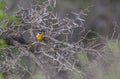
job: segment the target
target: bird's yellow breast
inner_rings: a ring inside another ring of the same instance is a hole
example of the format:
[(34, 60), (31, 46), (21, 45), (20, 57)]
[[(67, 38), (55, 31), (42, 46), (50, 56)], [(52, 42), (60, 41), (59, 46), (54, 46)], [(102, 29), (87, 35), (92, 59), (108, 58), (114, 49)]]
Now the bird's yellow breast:
[(36, 36), (37, 41), (42, 41), (43, 39), (43, 34), (38, 33)]

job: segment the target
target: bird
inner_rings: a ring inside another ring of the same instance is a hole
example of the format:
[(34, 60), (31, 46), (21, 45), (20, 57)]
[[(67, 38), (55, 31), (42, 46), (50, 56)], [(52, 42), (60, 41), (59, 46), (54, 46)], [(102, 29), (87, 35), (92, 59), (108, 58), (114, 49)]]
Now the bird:
[(36, 36), (36, 40), (38, 41), (42, 41), (43, 39), (43, 34), (42, 33), (38, 33)]

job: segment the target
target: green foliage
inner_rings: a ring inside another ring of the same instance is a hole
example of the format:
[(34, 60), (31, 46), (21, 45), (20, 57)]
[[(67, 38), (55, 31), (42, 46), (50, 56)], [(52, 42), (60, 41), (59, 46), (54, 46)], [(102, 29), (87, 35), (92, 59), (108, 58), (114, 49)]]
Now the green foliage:
[(79, 74), (81, 73), (75, 72), (73, 70), (72, 75), (72, 79), (82, 79), (81, 75)]
[(9, 0), (0, 0), (0, 10), (3, 10), (5, 6), (5, 3)]
[(34, 62), (31, 61), (30, 57), (26, 56), (24, 56), (20, 58), (20, 64), (26, 69), (29, 74), (30, 74), (35, 70), (36, 64), (35, 66)]
[[(89, 64), (89, 62), (86, 54), (88, 54), (83, 50), (82, 49), (78, 55), (79, 61), (81, 66), (86, 68)], [(82, 79), (82, 77), (81, 73), (75, 72), (77, 71), (72, 71), (72, 75), (71, 73), (72, 77), (72, 79)], [(83, 67), (83, 69), (84, 69), (84, 68)]]
[(0, 10), (0, 21), (2, 21), (4, 19), (5, 15), (4, 11), (2, 10)]
[[(110, 60), (110, 59), (113, 61), (109, 63), (111, 64), (107, 67), (107, 71), (105, 71), (106, 73), (103, 77), (102, 79), (119, 79), (120, 77), (120, 52), (118, 39), (114, 40), (108, 40), (107, 47), (108, 48), (110, 48), (105, 50), (109, 51), (113, 52), (111, 54), (113, 55), (107, 58)], [(109, 55), (108, 54), (108, 56), (109, 56)], [(106, 57), (107, 57), (107, 56), (106, 55)], [(113, 58), (112, 59), (112, 57), (113, 57)]]
[(17, 14), (10, 14), (12, 15), (8, 15), (8, 17), (7, 17), (9, 21), (13, 23), (13, 24), (17, 26), (17, 25), (21, 24), (20, 23), (16, 15)]
[(2, 25), (1, 23), (1, 29), (4, 30), (7, 28), (7, 23), (3, 23)]
[[(6, 16), (6, 14), (3, 9), (4, 9), (6, 1), (7, 0), (0, 0), (0, 23), (4, 20)], [(5, 24), (7, 23), (1, 23), (3, 24), (0, 24), (0, 29), (1, 27), (3, 31), (6, 27), (6, 25)]]
[(0, 22), (5, 16), (5, 12), (3, 10), (5, 6), (6, 0), (0, 0)]
[(120, 51), (119, 47), (118, 43), (119, 45), (118, 40), (109, 40), (107, 44), (108, 48), (110, 48), (113, 52), (118, 53)]
[(77, 0), (80, 1), (80, 7), (83, 9), (89, 8), (88, 7), (93, 0)]
[(0, 48), (0, 61), (4, 61), (5, 60), (5, 56), (2, 54), (4, 54), (4, 50), (1, 50)]
[[(120, 52), (118, 40), (108, 40), (106, 46), (104, 47), (106, 47), (104, 52), (105, 52), (103, 55), (105, 62), (102, 62), (101, 64), (101, 61), (90, 63), (89, 67), (87, 72), (92, 74), (93, 76), (94, 74), (95, 79), (119, 79), (120, 77), (119, 73), (120, 75), (120, 63), (119, 62), (120, 58), (120, 54), (119, 50)], [(102, 64), (104, 63), (104, 65)]]
[(4, 75), (0, 72), (0, 79), (5, 79)]
[(11, 52), (15, 55), (19, 55), (20, 53), (20, 52), (17, 47), (15, 48), (16, 47), (12, 48), (11, 47)]
[(43, 75), (39, 73), (40, 74), (35, 74), (33, 77), (33, 79), (45, 79), (44, 75)]
[(3, 51), (2, 53), (3, 49), (5, 49), (7, 45), (5, 41), (2, 39), (0, 39), (0, 60), (4, 60)]
[(4, 30), (7, 28), (7, 23), (11, 22), (15, 24), (16, 25), (20, 24), (19, 23), (15, 14), (13, 14), (9, 15), (4, 12), (5, 4), (8, 0), (1, 0), (0, 3), (0, 27), (3, 31)]
[(25, 56), (21, 58), (21, 61), (20, 61), (23, 66), (28, 70), (29, 70), (29, 67), (30, 63), (29, 65), (30, 61), (29, 57)]
[(102, 79), (119, 79), (120, 77), (120, 63), (116, 62), (112, 63), (114, 64), (111, 64), (106, 74), (107, 75), (104, 75)]
[(78, 56), (80, 63), (82, 66), (87, 66), (89, 63), (88, 59), (86, 54), (87, 54), (85, 51), (81, 50)]
[(6, 43), (3, 39), (0, 39), (0, 50), (6, 48), (7, 44)]
[(1, 1), (0, 2), (0, 9), (3, 9), (5, 6), (5, 1), (3, 0)]
[(15, 22), (17, 21), (17, 16), (16, 18), (15, 14), (11, 14), (13, 15), (9, 15), (8, 18), (10, 21)]

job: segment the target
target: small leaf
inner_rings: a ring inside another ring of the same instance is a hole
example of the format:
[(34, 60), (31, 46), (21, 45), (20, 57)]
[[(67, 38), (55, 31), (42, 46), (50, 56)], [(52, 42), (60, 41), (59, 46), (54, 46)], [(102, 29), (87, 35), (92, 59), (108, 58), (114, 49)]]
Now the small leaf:
[(80, 73), (73, 71), (72, 70), (72, 75), (71, 73), (72, 79), (82, 79), (82, 75)]
[(82, 49), (78, 55), (79, 60), (82, 66), (87, 66), (89, 63), (87, 56), (87, 53), (83, 50)]
[(0, 1), (0, 9), (2, 9), (6, 6), (5, 5), (4, 1)]
[(2, 10), (0, 10), (0, 21), (4, 19), (5, 15), (4, 11)]
[(4, 75), (0, 72), (0, 79), (5, 79)]
[(16, 16), (14, 14), (9, 16), (9, 20), (13, 22), (16, 22), (17, 20)]
[(6, 43), (3, 39), (0, 39), (0, 49), (2, 49), (6, 48), (7, 44)]
[(5, 60), (5, 56), (2, 54), (4, 53), (3, 50), (0, 50), (0, 61), (4, 61)]
[(7, 24), (5, 23), (1, 25), (1, 27), (4, 31), (7, 27)]
[(40, 74), (35, 74), (35, 76), (33, 76), (33, 79), (45, 79), (44, 75)]
[(109, 40), (108, 42), (108, 46), (112, 51), (116, 52), (116, 53), (120, 51), (119, 46), (118, 40)]
[(0, 9), (4, 9), (6, 2), (8, 2), (8, 0), (0, 0)]

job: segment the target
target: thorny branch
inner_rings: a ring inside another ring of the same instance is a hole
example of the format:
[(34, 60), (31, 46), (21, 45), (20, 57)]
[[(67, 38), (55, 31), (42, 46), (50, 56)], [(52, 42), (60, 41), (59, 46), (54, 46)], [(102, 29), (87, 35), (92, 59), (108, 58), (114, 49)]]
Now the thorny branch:
[[(82, 11), (78, 12), (80, 13), (72, 12), (71, 11), (71, 16), (75, 15), (74, 16), (75, 18), (73, 19), (66, 16), (64, 18), (60, 18), (56, 13), (48, 9), (49, 8), (55, 8), (56, 2), (57, 1), (52, 1), (54, 2), (52, 6), (51, 3), (52, 0), (48, 0), (48, 1), (42, 3), (42, 5), (38, 4), (34, 5), (33, 6), (30, 10), (25, 10), (21, 9), (21, 11), (17, 13), (17, 16), (20, 17), (21, 24), (17, 27), (14, 26), (15, 25), (10, 25), (10, 29), (9, 26), (7, 31), (10, 30), (11, 32), (6, 36), (10, 36), (11, 33), (16, 33), (17, 35), (26, 33), (27, 31), (30, 35), (30, 40), (27, 44), (23, 44), (19, 43), (19, 41), (12, 39), (12, 40), (14, 44), (13, 48), (17, 48), (17, 49), (20, 53), (16, 56), (13, 55), (12, 51), (8, 53), (9, 52), (7, 52), (7, 56), (9, 57), (9, 54), (12, 57), (11, 60), (14, 60), (14, 66), (19, 65), (20, 68), (20, 66), (20, 64), (18, 64), (22, 56), (27, 56), (31, 58), (43, 71), (47, 71), (45, 70), (46, 62), (48, 63), (46, 64), (53, 66), (53, 68), (57, 66), (58, 68), (55, 70), (59, 71), (63, 69), (69, 70), (72, 71), (74, 70), (80, 73), (85, 74), (80, 70), (76, 68), (76, 63), (78, 63), (78, 57), (77, 55), (81, 52), (79, 51), (93, 52), (93, 53), (98, 55), (101, 56), (99, 52), (97, 50), (88, 48), (85, 48), (80, 45), (81, 41), (85, 39), (86, 35), (81, 39), (77, 42), (74, 43), (70, 42), (70, 38), (73, 36), (73, 32), (75, 28), (80, 28), (81, 32), (80, 33), (85, 30), (84, 23), (85, 20), (80, 17), (87, 15)], [(43, 33), (44, 36), (44, 40), (39, 42), (37, 42), (35, 37), (37, 33)], [(26, 31), (26, 29), (23, 29), (28, 23), (29, 27)], [(5, 60), (8, 61), (9, 61), (10, 58), (8, 58)], [(26, 71), (23, 66), (23, 68), (22, 68), (22, 64), (21, 67), (22, 69), (23, 69)], [(10, 50), (12, 49), (8, 47)], [(3, 33), (2, 31), (1, 36)], [(27, 71), (30, 73), (32, 72)], [(0, 69), (2, 69), (1, 66)], [(18, 57), (17, 59), (15, 58)], [(13, 65), (12, 63), (11, 65)], [(12, 27), (14, 28), (11, 28)], [(16, 29), (17, 28), (17, 31)]]

